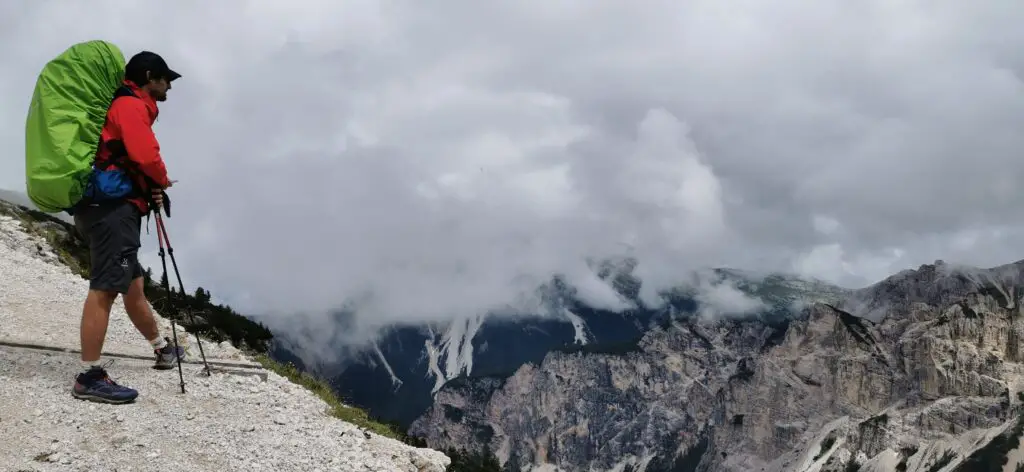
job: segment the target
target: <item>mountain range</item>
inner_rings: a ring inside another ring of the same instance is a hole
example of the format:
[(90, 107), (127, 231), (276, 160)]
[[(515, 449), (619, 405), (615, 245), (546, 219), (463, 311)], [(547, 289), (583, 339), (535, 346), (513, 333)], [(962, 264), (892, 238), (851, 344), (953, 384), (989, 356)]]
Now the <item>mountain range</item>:
[[(550, 314), (507, 319), (484, 316), (437, 325), (394, 327), (366, 349), (337, 365), (330, 381), (345, 397), (438, 448), (452, 448), (493, 455), (505, 470), (586, 470), (622, 472), (705, 471), (954, 471), (1013, 470), (1024, 458), (1015, 450), (1024, 425), (1019, 422), (1024, 390), (1021, 342), (1024, 326), (1019, 300), (1024, 291), (1024, 261), (987, 269), (956, 266), (937, 261), (892, 276), (866, 288), (852, 290), (781, 274), (762, 276), (729, 269), (712, 270), (712, 285), (726, 285), (764, 303), (759, 309), (738, 314), (720, 312), (708, 317), (699, 295), (685, 288), (666, 293), (666, 306), (615, 313), (592, 308), (575, 299), (571, 287), (559, 287)], [(638, 282), (622, 272), (602, 275), (625, 296), (635, 302)]]
[[(342, 396), (380, 419), (406, 428), (430, 407), (434, 395), (448, 382), (460, 378), (510, 375), (523, 365), (540, 362), (551, 352), (596, 352), (634, 348), (649, 330), (678, 316), (696, 316), (708, 307), (697, 300), (697, 290), (683, 287), (666, 294), (667, 304), (654, 308), (644, 308), (638, 298), (639, 281), (631, 277), (628, 268), (619, 271), (607, 270), (600, 274), (624, 297), (640, 308), (615, 312), (590, 307), (576, 298), (573, 288), (556, 279), (546, 288), (547, 312), (511, 317), (482, 315), (439, 323), (388, 327), (374, 342), (355, 350), (349, 350), (335, 362), (310, 362), (297, 353), (298, 348), (283, 332), (276, 335), (272, 353), (276, 358), (291, 362), (326, 378)], [(839, 300), (846, 290), (829, 284), (780, 274), (760, 275), (729, 269), (717, 269), (701, 275), (703, 283), (709, 287), (722, 287), (764, 303), (752, 316), (770, 324), (784, 321), (805, 302)]]
[(647, 332), (635, 348), (612, 352), (553, 352), (541, 362), (524, 365), (511, 375), (458, 379), (439, 390), (429, 411), (410, 426), (410, 434), (424, 438), (431, 447), (464, 446), (494, 454), (506, 470), (585, 470), (629, 472), (708, 471), (1018, 471), (1024, 469), (1024, 455), (1019, 451), (1024, 383), (1021, 343), (1024, 327), (1020, 298), (1024, 291), (1024, 261), (984, 270), (949, 266), (940, 261), (893, 276), (868, 288), (849, 292), (836, 303), (818, 302), (806, 306), (786, 321), (770, 323), (758, 318), (701, 320), (683, 315)]

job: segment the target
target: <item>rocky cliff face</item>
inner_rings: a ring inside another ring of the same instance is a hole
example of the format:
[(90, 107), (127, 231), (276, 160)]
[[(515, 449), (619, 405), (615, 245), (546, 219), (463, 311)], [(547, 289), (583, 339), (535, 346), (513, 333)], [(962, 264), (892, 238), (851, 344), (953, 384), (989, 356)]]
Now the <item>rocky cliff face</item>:
[(813, 304), (787, 322), (678, 320), (647, 333), (637, 347), (613, 352), (551, 353), (539, 364), (527, 364), (508, 377), (463, 378), (448, 383), (439, 391), (431, 408), (413, 424), (410, 433), (425, 438), (431, 447), (466, 447), (492, 452), (507, 470), (594, 470), (619, 472), (712, 470), (719, 471), (927, 471), (1016, 470), (1024, 455), (1017, 449), (1022, 426), (1018, 422), (1024, 387), (1021, 341), (1024, 319), (1018, 301), (1024, 285), (1024, 262), (986, 270), (955, 270), (941, 263), (902, 273), (852, 295), (839, 305)]
[[(438, 389), (448, 381), (464, 376), (507, 376), (525, 364), (541, 362), (552, 351), (583, 350), (634, 349), (639, 339), (652, 327), (665, 320), (672, 312), (697, 314), (711, 310), (713, 305), (692, 287), (681, 286), (670, 294), (665, 307), (644, 308), (638, 297), (640, 282), (629, 273), (633, 265), (624, 263), (612, 269), (605, 267), (595, 273), (635, 308), (620, 312), (595, 308), (580, 299), (574, 288), (556, 281), (545, 289), (546, 312), (532, 313), (513, 318), (481, 315), (445, 323), (395, 326), (381, 333), (378, 339), (362, 346), (347, 346), (329, 360), (303, 357), (301, 346), (319, 346), (323, 351), (347, 344), (342, 340), (323, 340), (315, 337), (289, 339), (291, 329), (275, 330), (274, 357), (303, 367), (329, 379), (333, 388), (346, 400), (365, 408), (376, 417), (406, 428), (429, 408)], [(779, 274), (758, 274), (728, 269), (720, 269), (696, 276), (690, 285), (702, 285), (705, 291), (717, 289), (761, 305), (757, 315), (769, 322), (788, 316), (791, 306), (813, 300), (839, 300), (846, 290), (825, 283)], [(338, 326), (345, 326), (346, 315), (338, 314)]]

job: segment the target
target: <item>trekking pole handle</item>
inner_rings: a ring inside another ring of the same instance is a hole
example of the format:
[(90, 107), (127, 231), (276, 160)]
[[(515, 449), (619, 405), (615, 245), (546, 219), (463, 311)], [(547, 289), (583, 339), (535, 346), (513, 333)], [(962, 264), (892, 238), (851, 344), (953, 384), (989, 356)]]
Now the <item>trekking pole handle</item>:
[[(170, 199), (165, 189), (160, 190), (162, 200), (162, 204), (160, 205), (163, 209), (167, 217), (171, 217), (170, 209), (171, 203)], [(156, 212), (159, 214), (159, 207)]]

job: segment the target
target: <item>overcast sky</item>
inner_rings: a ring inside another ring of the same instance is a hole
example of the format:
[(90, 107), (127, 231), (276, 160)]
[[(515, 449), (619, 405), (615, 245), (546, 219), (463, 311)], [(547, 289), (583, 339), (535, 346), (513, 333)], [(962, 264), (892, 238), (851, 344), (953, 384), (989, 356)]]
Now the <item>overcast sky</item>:
[[(1024, 131), (1024, 28), (1024, 10), (1014, 1), (948, 2), (890, 0), (841, 1), (615, 1), (593, 0), (503, 1), (168, 1), (128, 6), (122, 1), (0, 2), (0, 143), (0, 188), (24, 190), (24, 118), (36, 76), (44, 63), (77, 41), (102, 38), (116, 42), (128, 56), (142, 49), (157, 51), (180, 73), (155, 127), (172, 180), (173, 217), (167, 223), (188, 291), (201, 284), (240, 309), (255, 312), (329, 309), (358, 296), (374, 320), (436, 318), (502, 306), (556, 271), (587, 287), (586, 256), (633, 253), (651, 286), (670, 285), (689, 269), (708, 265), (795, 272), (857, 287), (937, 259), (988, 267), (1024, 258)], [(153, 224), (145, 240), (144, 262), (159, 268)]]

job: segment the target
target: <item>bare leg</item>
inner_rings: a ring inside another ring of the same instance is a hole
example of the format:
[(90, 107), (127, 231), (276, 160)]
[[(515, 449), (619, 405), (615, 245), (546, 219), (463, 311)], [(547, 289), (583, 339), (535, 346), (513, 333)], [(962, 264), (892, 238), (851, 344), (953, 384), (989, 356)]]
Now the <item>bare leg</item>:
[(124, 307), (131, 321), (138, 330), (147, 340), (152, 342), (159, 337), (159, 329), (144, 293), (144, 282), (142, 277), (138, 277), (133, 280), (128, 291), (123, 297)]
[(73, 397), (85, 400), (116, 404), (129, 403), (138, 396), (138, 392), (133, 389), (118, 385), (106, 373), (105, 369), (98, 365), (108, 325), (110, 310), (117, 296), (117, 292), (90, 289), (86, 298), (81, 325), (82, 363), (86, 371), (77, 375), (71, 393)]
[(147, 339), (154, 350), (156, 357), (154, 368), (164, 370), (171, 369), (177, 356), (183, 357), (185, 351), (180, 347), (175, 348), (168, 343), (168, 339), (160, 336), (158, 324), (145, 296), (143, 277), (137, 277), (132, 282), (124, 298), (125, 308), (131, 320), (139, 332)]
[(117, 294), (116, 292), (108, 292), (97, 290), (89, 290), (84, 306), (80, 329), (81, 344), (82, 350), (80, 359), (84, 362), (97, 362), (100, 357), (108, 325), (110, 311)]

